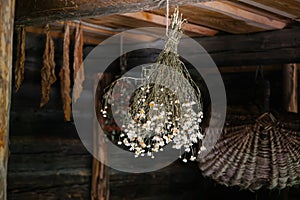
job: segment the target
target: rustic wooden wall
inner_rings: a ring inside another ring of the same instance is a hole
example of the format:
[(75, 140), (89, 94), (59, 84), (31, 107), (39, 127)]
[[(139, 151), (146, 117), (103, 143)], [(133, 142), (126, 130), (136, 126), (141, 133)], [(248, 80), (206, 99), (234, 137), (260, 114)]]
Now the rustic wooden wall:
[(0, 19), (1, 17), (0, 26), (0, 200), (7, 200), (7, 195), (6, 191), (7, 187), (7, 173), (8, 151), (9, 123), (11, 91), (12, 59), (12, 53), (13, 33), (15, 0), (0, 0)]
[[(41, 60), (43, 51), (45, 38), (42, 36), (28, 35), (27, 40), (25, 75), (24, 83), (19, 92), (13, 94), (10, 129), (11, 127), (11, 155), (9, 161), (8, 186), (8, 199), (41, 199), (45, 200), (64, 199), (90, 199), (92, 163), (92, 158), (78, 138), (74, 124), (64, 122), (58, 82), (55, 84), (51, 92), (51, 99), (44, 109), (39, 109), (40, 93), (40, 71), (42, 64)], [(183, 164), (180, 160), (161, 170), (149, 173), (139, 174), (129, 174), (110, 169), (110, 200), (166, 200), (197, 199), (220, 199), (236, 197), (243, 200), (265, 199), (285, 199), (287, 194), (290, 200), (300, 199), (299, 189), (295, 188), (281, 192), (277, 191), (260, 190), (256, 194), (249, 191), (241, 191), (237, 188), (228, 188), (217, 184), (207, 178), (202, 177), (196, 163)], [(223, 73), (229, 105), (237, 107), (250, 110), (263, 102), (255, 83), (255, 67), (248, 72), (230, 73)], [(282, 74), (280, 69), (273, 67), (278, 70), (265, 71), (264, 76), (271, 84), (271, 107), (280, 109), (282, 92), (281, 88)], [(57, 74), (61, 65), (62, 40), (55, 40), (56, 52)], [(137, 63), (143, 59), (154, 62), (153, 57), (143, 57), (143, 55), (132, 55), (129, 64)]]

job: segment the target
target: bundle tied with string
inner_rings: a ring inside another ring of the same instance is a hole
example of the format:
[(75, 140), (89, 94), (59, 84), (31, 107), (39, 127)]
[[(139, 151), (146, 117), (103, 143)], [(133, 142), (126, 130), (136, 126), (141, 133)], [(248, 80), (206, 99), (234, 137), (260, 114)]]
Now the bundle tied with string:
[[(177, 8), (171, 18), (171, 22), (164, 48), (160, 54), (156, 63), (151, 64), (149, 71), (145, 77), (143, 77), (142, 83), (130, 99), (129, 110), (123, 118), (122, 130), (117, 143), (126, 147), (131, 151), (135, 152), (135, 157), (147, 155), (153, 158), (155, 153), (163, 150), (166, 145), (172, 142), (172, 147), (186, 152), (183, 161), (186, 162), (188, 153), (191, 161), (196, 159), (197, 154), (194, 146), (202, 140), (204, 136), (201, 131), (200, 125), (203, 117), (201, 95), (200, 90), (191, 77), (186, 67), (179, 57), (177, 50), (178, 44), (183, 34), (182, 25), (186, 22), (179, 13)], [(103, 117), (106, 117), (111, 102), (114, 102), (113, 87), (123, 80), (117, 79), (109, 88), (104, 97), (104, 106), (101, 111)], [(205, 148), (202, 146), (198, 153)]]

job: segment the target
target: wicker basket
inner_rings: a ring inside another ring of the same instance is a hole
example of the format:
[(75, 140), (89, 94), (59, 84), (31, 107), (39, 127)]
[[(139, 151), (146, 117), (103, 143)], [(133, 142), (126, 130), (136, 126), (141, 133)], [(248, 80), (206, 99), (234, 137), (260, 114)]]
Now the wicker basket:
[(210, 177), (219, 183), (229, 186), (238, 186), (244, 189), (256, 190), (262, 187), (270, 189), (282, 189), (288, 186), (292, 186), (300, 183), (300, 131), (290, 129), (289, 123), (278, 122), (273, 115), (269, 113), (265, 113), (255, 120), (244, 119), (235, 122), (235, 124), (227, 124), (223, 131), (222, 135), (213, 149), (207, 156), (200, 160), (199, 165), (204, 175)]

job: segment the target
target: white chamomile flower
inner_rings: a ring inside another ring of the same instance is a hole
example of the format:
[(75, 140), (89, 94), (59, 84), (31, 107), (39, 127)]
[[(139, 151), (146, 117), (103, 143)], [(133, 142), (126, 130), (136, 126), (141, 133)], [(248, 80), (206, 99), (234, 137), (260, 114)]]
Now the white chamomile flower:
[(195, 156), (191, 156), (190, 159), (190, 161), (195, 161), (196, 159), (196, 157)]

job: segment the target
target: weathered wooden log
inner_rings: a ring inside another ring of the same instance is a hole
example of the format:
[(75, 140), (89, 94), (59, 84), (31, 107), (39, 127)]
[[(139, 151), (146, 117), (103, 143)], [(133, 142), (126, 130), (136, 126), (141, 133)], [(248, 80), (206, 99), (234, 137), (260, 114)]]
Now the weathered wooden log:
[[(300, 63), (300, 54), (298, 53), (300, 49), (300, 28), (293, 28), (291, 29), (287, 29), (276, 31), (267, 32), (244, 35), (226, 35), (211, 37), (194, 38), (198, 43), (204, 47), (204, 48), (212, 58), (218, 67), (236, 66), (237, 71), (240, 66), (261, 65), (268, 65), (292, 63)], [(142, 51), (129, 53), (127, 58), (128, 60), (132, 59), (137, 65), (140, 62), (146, 63), (147, 61), (154, 62), (159, 53), (159, 50), (153, 51), (145, 49)], [(35, 55), (34, 51), (40, 54), (41, 43), (39, 34), (28, 33), (27, 36), (28, 43), (26, 47), (28, 53), (27, 58), (31, 55)], [(85, 41), (86, 48), (90, 48), (91, 49), (103, 40), (101, 40), (94, 42)], [(199, 56), (194, 54), (192, 48), (190, 54), (190, 55)], [(184, 40), (182, 40), (180, 44), (184, 44)], [(60, 49), (56, 49), (56, 51), (60, 51)], [(53, 37), (57, 39), (60, 37)], [(130, 66), (131, 62), (127, 64)], [(90, 44), (90, 47), (86, 46)]]
[(283, 68), (283, 96), (284, 106), (285, 110), (289, 112), (298, 113), (298, 69), (297, 71), (298, 65), (296, 64), (285, 64)]
[[(109, 0), (105, 1), (91, 0), (84, 0), (64, 1), (58, 0), (43, 2), (32, 0), (18, 0), (16, 6), (16, 24), (43, 24), (43, 23), (69, 19), (76, 19), (80, 18), (114, 14), (130, 12), (135, 12), (145, 10), (151, 10), (160, 8), (166, 5), (166, 1), (154, 0), (155, 1), (143, 0)], [(174, 0), (170, 1), (170, 5), (178, 5), (208, 1), (206, 0)]]
[[(98, 156), (93, 158), (92, 169), (91, 195), (91, 200), (109, 200), (110, 198), (109, 181), (109, 167), (104, 164), (104, 160), (107, 160), (108, 158), (107, 148), (104, 146), (104, 139), (102, 134), (98, 127), (98, 119), (94, 117), (93, 122), (93, 136), (94, 140), (93, 147), (94, 155)], [(96, 90), (98, 84), (94, 84), (94, 89)], [(99, 102), (97, 102), (98, 106)], [(100, 162), (99, 160), (100, 157)]]
[(1, 20), (0, 25), (0, 200), (7, 200), (7, 194), (6, 190), (7, 186), (7, 173), (8, 151), (9, 129), (10, 100), (11, 100), (12, 61), (13, 33), (15, 2), (14, 0), (0, 0), (0, 16)]
[(85, 149), (79, 139), (71, 139), (65, 138), (40, 136), (36, 137), (19, 137), (12, 137), (10, 146), (11, 150), (11, 155), (9, 161), (8, 184), (8, 199), (12, 200), (25, 199), (45, 199), (49, 200), (64, 199), (90, 199), (89, 191), (90, 187), (91, 165), (92, 157)]
[(196, 41), (203, 46), (213, 59), (217, 66), (239, 66), (248, 65), (271, 64), (287, 63), (300, 62), (299, 49), (300, 51), (300, 31), (299, 27), (294, 29), (287, 29), (276, 31), (267, 32), (244, 35), (225, 35), (221, 36), (197, 38)]

